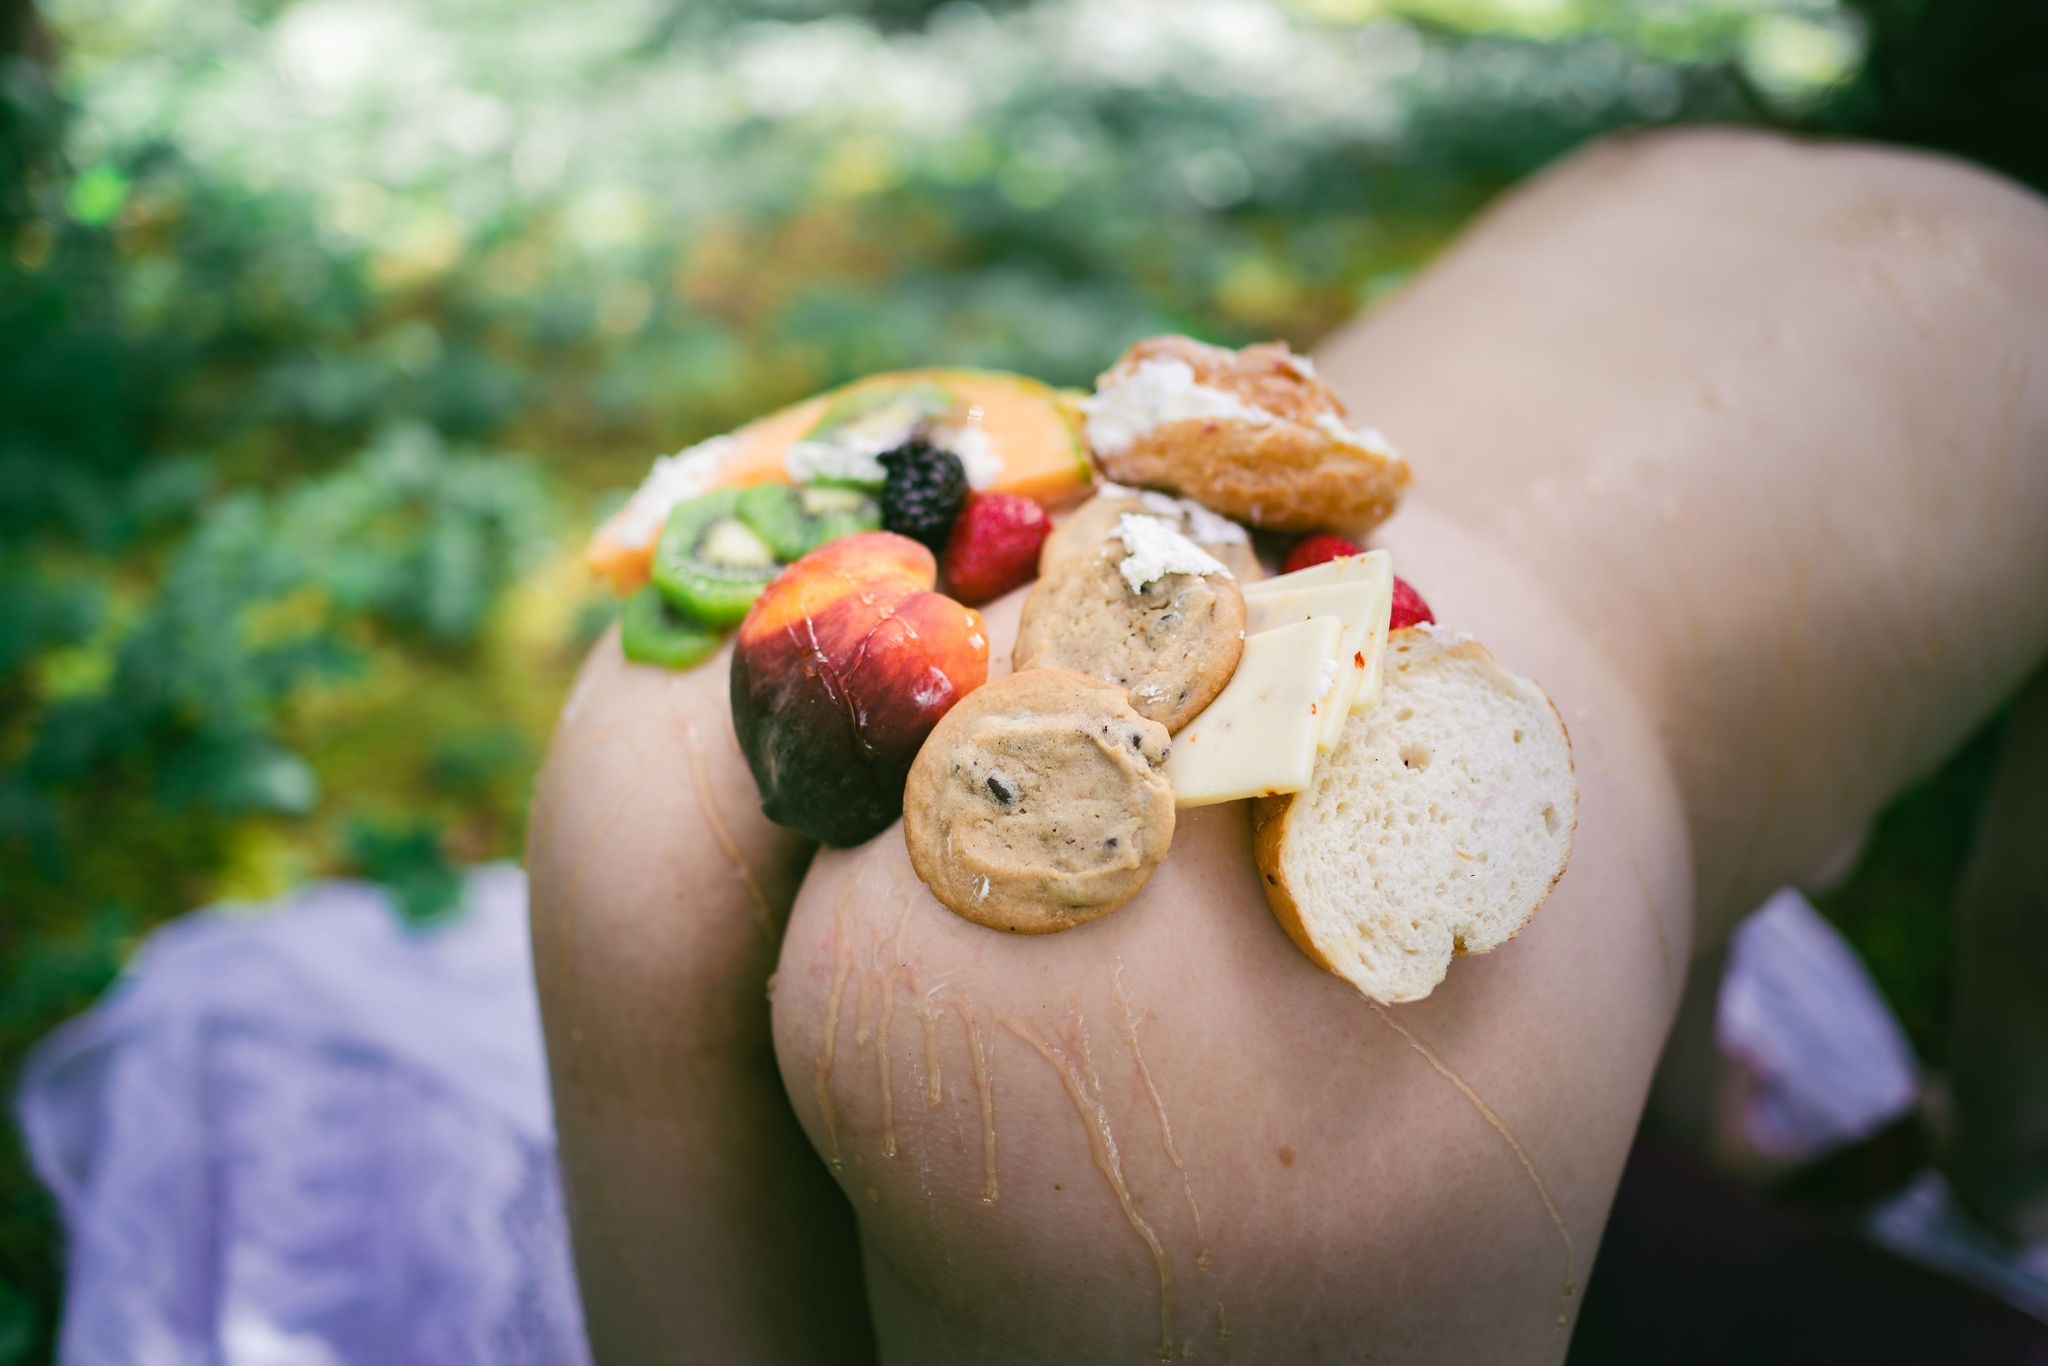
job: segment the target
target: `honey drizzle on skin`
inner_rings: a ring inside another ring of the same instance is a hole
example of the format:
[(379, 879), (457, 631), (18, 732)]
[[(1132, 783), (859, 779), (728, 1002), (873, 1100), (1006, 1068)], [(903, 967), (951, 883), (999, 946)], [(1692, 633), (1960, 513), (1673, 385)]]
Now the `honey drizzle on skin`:
[(846, 980), (854, 966), (846, 943), (844, 911), (850, 884), (842, 873), (835, 893), (834, 974), (828, 997), (825, 1036), (814, 1064), (814, 1089), (828, 1138), (828, 1163), (835, 1172), (844, 1169), (839, 1147), (836, 1110), (830, 1095), (829, 1082), (835, 1058), (838, 1027)]
[(882, 1122), (881, 1153), (883, 1157), (892, 1159), (898, 1154), (893, 1121), (893, 1097), (891, 1071), (891, 1055), (888, 1046), (888, 1033), (894, 998), (885, 983), (877, 1043), (877, 1050)]
[[(856, 1027), (854, 1037), (854, 1042), (857, 1049), (866, 1047), (870, 1037), (870, 1017), (869, 1012), (870, 990), (870, 974), (862, 973), (857, 987), (856, 1006)], [(870, 953), (870, 965), (874, 956)]]
[(876, 1049), (882, 1118), (881, 1154), (886, 1158), (893, 1158), (898, 1154), (893, 1118), (892, 1057), (889, 1045), (889, 1034), (896, 996), (895, 983), (903, 969), (902, 942), (910, 906), (905, 902), (899, 914), (894, 933), (890, 962), (882, 976), (879, 989), (881, 999), (876, 1041)]
[[(1565, 1270), (1561, 1299), (1568, 1299), (1575, 1294), (1575, 1246), (1570, 1233), (1544, 1182), (1525, 1149), (1498, 1116), (1466, 1081), (1430, 1046), (1377, 1001), (1368, 1001), (1374, 1011), (1460, 1093), (1509, 1147), (1541, 1201), (1564, 1246)], [(1569, 1319), (1561, 1304), (1555, 1326), (1568, 1327)]]
[(934, 1108), (942, 1104), (943, 1094), (937, 1031), (938, 1015), (932, 999), (941, 988), (935, 988), (921, 998), (918, 1011), (924, 1035), (927, 1069), (925, 1095), (927, 1107)]
[(683, 739), (689, 752), (701, 813), (712, 836), (746, 890), (762, 935), (772, 944), (776, 941), (778, 929), (773, 912), (754, 872), (723, 820), (712, 792), (706, 758), (693, 720), (685, 719), (682, 726)]
[(953, 1002), (953, 1008), (960, 1017), (968, 1033), (975, 1085), (979, 1096), (982, 1124), (984, 1178), (982, 1199), (984, 1204), (993, 1205), (999, 1201), (999, 1176), (990, 1051), (972, 1014), (963, 1006)]
[(1173, 1138), (1163, 1098), (1142, 1055), (1138, 1037), (1138, 1020), (1122, 982), (1123, 965), (1118, 957), (1112, 971), (1113, 992), (1123, 1014), (1125, 1040), (1134, 1061), (1139, 1076), (1152, 1102), (1166, 1153), (1180, 1175), (1184, 1196), (1193, 1218), (1197, 1243), (1196, 1265), (1199, 1271), (1209, 1269), (1213, 1261), (1188, 1169)]
[[(1161, 1298), (1159, 1360), (1173, 1360), (1172, 1313), (1172, 1274), (1167, 1254), (1155, 1230), (1138, 1209), (1125, 1177), (1092, 1061), (1087, 1060), (1087, 1086), (1071, 1059), (1055, 1048), (1028, 1025), (1010, 1016), (999, 1016), (999, 1023), (1033, 1048), (1051, 1065), (1063, 1084), (1081, 1120), (1096, 1167), (1103, 1172), (1128, 1223), (1146, 1245), (1154, 1261), (1159, 1280)], [(1082, 1046), (1084, 1059), (1088, 1058), (1084, 1035)]]

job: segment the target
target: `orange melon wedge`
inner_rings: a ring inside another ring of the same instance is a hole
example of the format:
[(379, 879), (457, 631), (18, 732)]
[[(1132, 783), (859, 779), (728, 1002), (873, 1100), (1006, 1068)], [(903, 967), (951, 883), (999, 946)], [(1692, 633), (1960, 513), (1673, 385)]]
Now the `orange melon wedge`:
[[(1076, 497), (1088, 487), (1092, 477), (1073, 396), (1031, 378), (997, 371), (936, 368), (878, 374), (805, 400), (743, 426), (734, 433), (737, 445), (719, 467), (718, 486), (741, 487), (789, 480), (783, 462), (790, 448), (813, 430), (837, 400), (879, 387), (934, 383), (958, 396), (957, 422), (982, 428), (1003, 468), (987, 491), (1012, 492), (1052, 505)], [(586, 565), (623, 595), (647, 582), (654, 537), (637, 544), (624, 534), (617, 516), (598, 529), (585, 551)]]

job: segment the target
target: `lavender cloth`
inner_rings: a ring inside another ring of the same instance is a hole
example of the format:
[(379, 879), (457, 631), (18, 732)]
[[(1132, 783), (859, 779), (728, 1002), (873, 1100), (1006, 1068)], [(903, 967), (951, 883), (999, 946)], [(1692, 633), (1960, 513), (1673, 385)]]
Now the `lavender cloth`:
[(426, 1366), (579, 1366), (588, 1359), (569, 1257), (526, 936), (525, 879), (512, 867), (473, 872), (462, 914), (436, 929), (408, 930), (374, 886), (318, 883), (263, 914), (203, 911), (152, 934), (123, 982), (94, 1010), (51, 1035), (29, 1060), (17, 1110), (36, 1170), (56, 1197), (67, 1232), (67, 1299), (59, 1349), (63, 1366), (331, 1366), (338, 1363), (405, 1363)]
[(1919, 1067), (1905, 1033), (1855, 950), (1796, 889), (1784, 888), (1773, 895), (1734, 930), (1718, 998), (1716, 1033), (1720, 1051), (1744, 1067), (1750, 1079), (1741, 1119), (1749, 1140), (1763, 1153), (1806, 1162), (1864, 1138), (1911, 1111), (1919, 1101)]

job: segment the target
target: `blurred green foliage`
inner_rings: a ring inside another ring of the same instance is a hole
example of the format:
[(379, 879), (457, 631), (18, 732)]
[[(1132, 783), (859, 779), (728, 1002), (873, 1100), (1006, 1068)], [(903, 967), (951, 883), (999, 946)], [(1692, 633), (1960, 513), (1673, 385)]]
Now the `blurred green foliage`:
[[(462, 863), (517, 854), (529, 779), (574, 663), (608, 615), (573, 559), (582, 532), (649, 459), (840, 378), (911, 363), (979, 363), (1083, 382), (1135, 335), (1172, 327), (1231, 341), (1278, 334), (1304, 344), (1398, 281), (1497, 189), (1592, 134), (1646, 120), (1829, 117), (1829, 95), (1859, 71), (1863, 27), (1824, 0), (1094, 0), (863, 0), (49, 0), (0, 2), (0, 1085), (30, 1042), (111, 982), (138, 935), (168, 915), (346, 870), (388, 881), (411, 919), (445, 912)], [(0, 1154), (0, 1362), (34, 1359), (52, 1326), (57, 1278), (49, 1213), (15, 1152)]]

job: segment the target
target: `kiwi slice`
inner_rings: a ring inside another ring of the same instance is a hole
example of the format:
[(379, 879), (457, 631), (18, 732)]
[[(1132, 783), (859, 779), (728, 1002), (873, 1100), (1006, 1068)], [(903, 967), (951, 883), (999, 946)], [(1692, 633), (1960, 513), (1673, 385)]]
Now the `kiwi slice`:
[(850, 393), (840, 394), (788, 453), (785, 466), (800, 483), (823, 482), (879, 487), (885, 476), (873, 457), (897, 446), (961, 406), (954, 390), (926, 379), (863, 384)]
[(621, 644), (624, 655), (630, 661), (681, 670), (693, 667), (714, 653), (721, 643), (722, 633), (676, 610), (651, 583), (634, 593), (627, 601), (621, 617)]
[(766, 483), (743, 491), (736, 514), (785, 561), (792, 561), (832, 540), (859, 532), (879, 529), (883, 523), (880, 501), (859, 486), (821, 483), (797, 486)]
[(933, 381), (921, 379), (904, 383), (871, 383), (835, 399), (803, 439), (841, 444), (872, 444), (885, 448), (899, 443), (919, 427), (953, 410), (960, 402), (953, 389)]
[(721, 488), (679, 504), (668, 517), (655, 548), (651, 568), (652, 583), (674, 608), (708, 627), (735, 626), (782, 567), (772, 547), (736, 514), (742, 491)]

